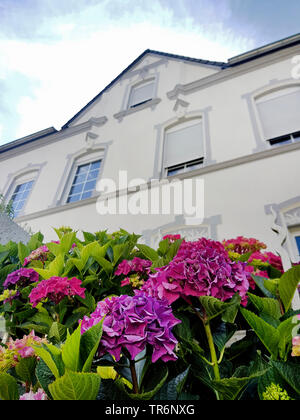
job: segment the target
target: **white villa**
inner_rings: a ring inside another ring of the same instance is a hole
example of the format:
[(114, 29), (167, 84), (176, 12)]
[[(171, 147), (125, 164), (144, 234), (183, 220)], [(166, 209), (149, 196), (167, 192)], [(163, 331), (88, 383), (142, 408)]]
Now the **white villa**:
[[(277, 248), (276, 237), (271, 229), (276, 215), (276, 224), (289, 231), (285, 247), (294, 261), (299, 260), (300, 245), (300, 120), (300, 35), (296, 35), (229, 59), (226, 63), (214, 62), (150, 50), (146, 50), (101, 92), (58, 131), (52, 127), (4, 145), (0, 147), (0, 191), (8, 202), (13, 201), (16, 223), (29, 225), (33, 231), (41, 231), (49, 241), (56, 237), (53, 228), (67, 225), (77, 230), (93, 232), (106, 229), (111, 233), (120, 228), (143, 235), (146, 243), (154, 246), (162, 235), (180, 233), (190, 239), (205, 236), (219, 241), (242, 235), (259, 239), (267, 244), (271, 250)], [(98, 204), (113, 196), (120, 200), (136, 198), (154, 182), (175, 180), (201, 179), (204, 186), (203, 205), (204, 219), (188, 217), (184, 214), (136, 211), (125, 214), (100, 214)], [(100, 190), (98, 180), (116, 181), (115, 193)], [(125, 181), (125, 174), (129, 183), (139, 187), (129, 189)]]

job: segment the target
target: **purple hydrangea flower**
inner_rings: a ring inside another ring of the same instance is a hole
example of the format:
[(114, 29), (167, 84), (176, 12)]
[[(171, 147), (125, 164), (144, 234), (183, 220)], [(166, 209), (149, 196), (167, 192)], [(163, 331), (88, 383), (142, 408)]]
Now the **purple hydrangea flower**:
[(3, 285), (4, 289), (8, 289), (11, 286), (25, 287), (32, 283), (38, 282), (39, 278), (38, 274), (35, 270), (31, 269), (22, 268), (8, 275)]
[(34, 400), (46, 400), (48, 399), (46, 394), (45, 393), (42, 389), (37, 389), (39, 390), (35, 393), (32, 391), (31, 391), (20, 396), (19, 400), (23, 400), (27, 401)]
[(186, 299), (190, 296), (200, 297), (201, 296), (212, 296), (223, 301), (230, 299), (236, 292), (242, 297), (242, 303), (246, 304), (247, 298), (246, 294), (249, 288), (249, 274), (246, 272), (244, 263), (231, 261), (223, 245), (219, 242), (214, 241), (203, 238), (194, 242), (183, 242), (175, 258), (166, 266), (161, 268), (157, 268), (157, 273), (149, 276), (149, 280), (143, 285), (142, 290), (151, 295), (160, 299), (166, 299), (171, 304), (181, 297)]
[(174, 326), (181, 322), (173, 316), (171, 308), (166, 301), (161, 301), (146, 295), (144, 292), (136, 291), (134, 296), (130, 296), (124, 295), (117, 297), (108, 298), (98, 303), (96, 310), (92, 313), (90, 318), (85, 316), (81, 325), (81, 330), (82, 334), (93, 326), (99, 323), (105, 315), (103, 326), (103, 333), (98, 352), (100, 357), (108, 352), (115, 357), (118, 362), (120, 360), (122, 349), (127, 349), (132, 360), (141, 352), (144, 350), (147, 344), (151, 345), (153, 349), (152, 360), (153, 363), (160, 359), (166, 362), (178, 359), (174, 352), (177, 341), (171, 331)]

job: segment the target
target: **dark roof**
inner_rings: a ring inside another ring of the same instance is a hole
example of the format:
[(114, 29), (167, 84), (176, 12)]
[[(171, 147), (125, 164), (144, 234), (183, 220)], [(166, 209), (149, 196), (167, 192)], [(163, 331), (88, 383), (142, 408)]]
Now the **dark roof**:
[[(72, 122), (111, 87), (126, 73), (131, 69), (147, 54), (153, 54), (161, 56), (209, 66), (214, 66), (222, 70), (227, 68), (231, 68), (281, 50), (286, 48), (295, 46), (300, 44), (300, 34), (297, 34), (266, 45), (229, 59), (228, 63), (199, 59), (163, 52), (147, 49), (126, 68), (108, 85), (78, 112), (60, 129), (63, 130), (67, 129)], [(22, 138), (9, 143), (0, 147), (0, 153), (2, 153), (28, 143), (35, 141), (52, 134), (59, 132), (53, 127), (49, 128)]]
[(161, 56), (190, 62), (204, 65), (215, 66), (219, 68), (223, 68), (227, 63), (199, 59), (178, 55), (147, 49), (124, 70), (108, 85), (98, 94), (86, 105), (67, 122), (61, 129), (67, 129), (71, 123), (83, 112), (92, 104), (101, 97), (104, 92), (105, 92), (113, 85), (126, 73), (134, 67), (145, 55), (149, 54), (153, 54)]
[(0, 153), (3, 153), (7, 151), (18, 147), (22, 145), (30, 143), (41, 139), (52, 134), (57, 132), (57, 131), (54, 127), (50, 127), (50, 128), (45, 129), (27, 136), (21, 138), (8, 143), (2, 146), (0, 146)]

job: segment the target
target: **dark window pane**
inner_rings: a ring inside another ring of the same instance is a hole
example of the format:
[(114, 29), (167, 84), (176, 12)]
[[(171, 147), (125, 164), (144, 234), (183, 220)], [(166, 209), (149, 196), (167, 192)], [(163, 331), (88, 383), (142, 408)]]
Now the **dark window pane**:
[(81, 197), (81, 196), (79, 193), (78, 195), (70, 196), (68, 199), (68, 203), (77, 202), (75, 201), (80, 201)]
[(92, 191), (88, 191), (90, 192), (86, 192), (82, 194), (82, 200), (90, 198), (92, 195)]
[(294, 239), (296, 239), (296, 242), (298, 250), (299, 256), (300, 254), (300, 236), (298, 236)]

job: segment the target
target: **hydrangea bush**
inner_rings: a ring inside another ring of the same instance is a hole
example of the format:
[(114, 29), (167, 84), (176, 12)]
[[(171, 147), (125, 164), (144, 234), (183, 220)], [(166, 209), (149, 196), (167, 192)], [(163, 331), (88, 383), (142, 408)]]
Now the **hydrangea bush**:
[(0, 399), (5, 400), (106, 400), (234, 400), (238, 399), (267, 400), (300, 400), (300, 355), (299, 312), (292, 309), (292, 300), (300, 281), (300, 265), (284, 272), (280, 257), (269, 251), (264, 243), (257, 239), (240, 236), (220, 242), (204, 238), (189, 242), (178, 235), (168, 235), (162, 238), (157, 250), (139, 242), (140, 236), (121, 230), (110, 235), (105, 231), (93, 233), (83, 232), (81, 237), (69, 227), (55, 229), (59, 239), (46, 243), (40, 233), (33, 235), (27, 245), (11, 243), (0, 247), (0, 314), (5, 323), (5, 330), (0, 330)]

